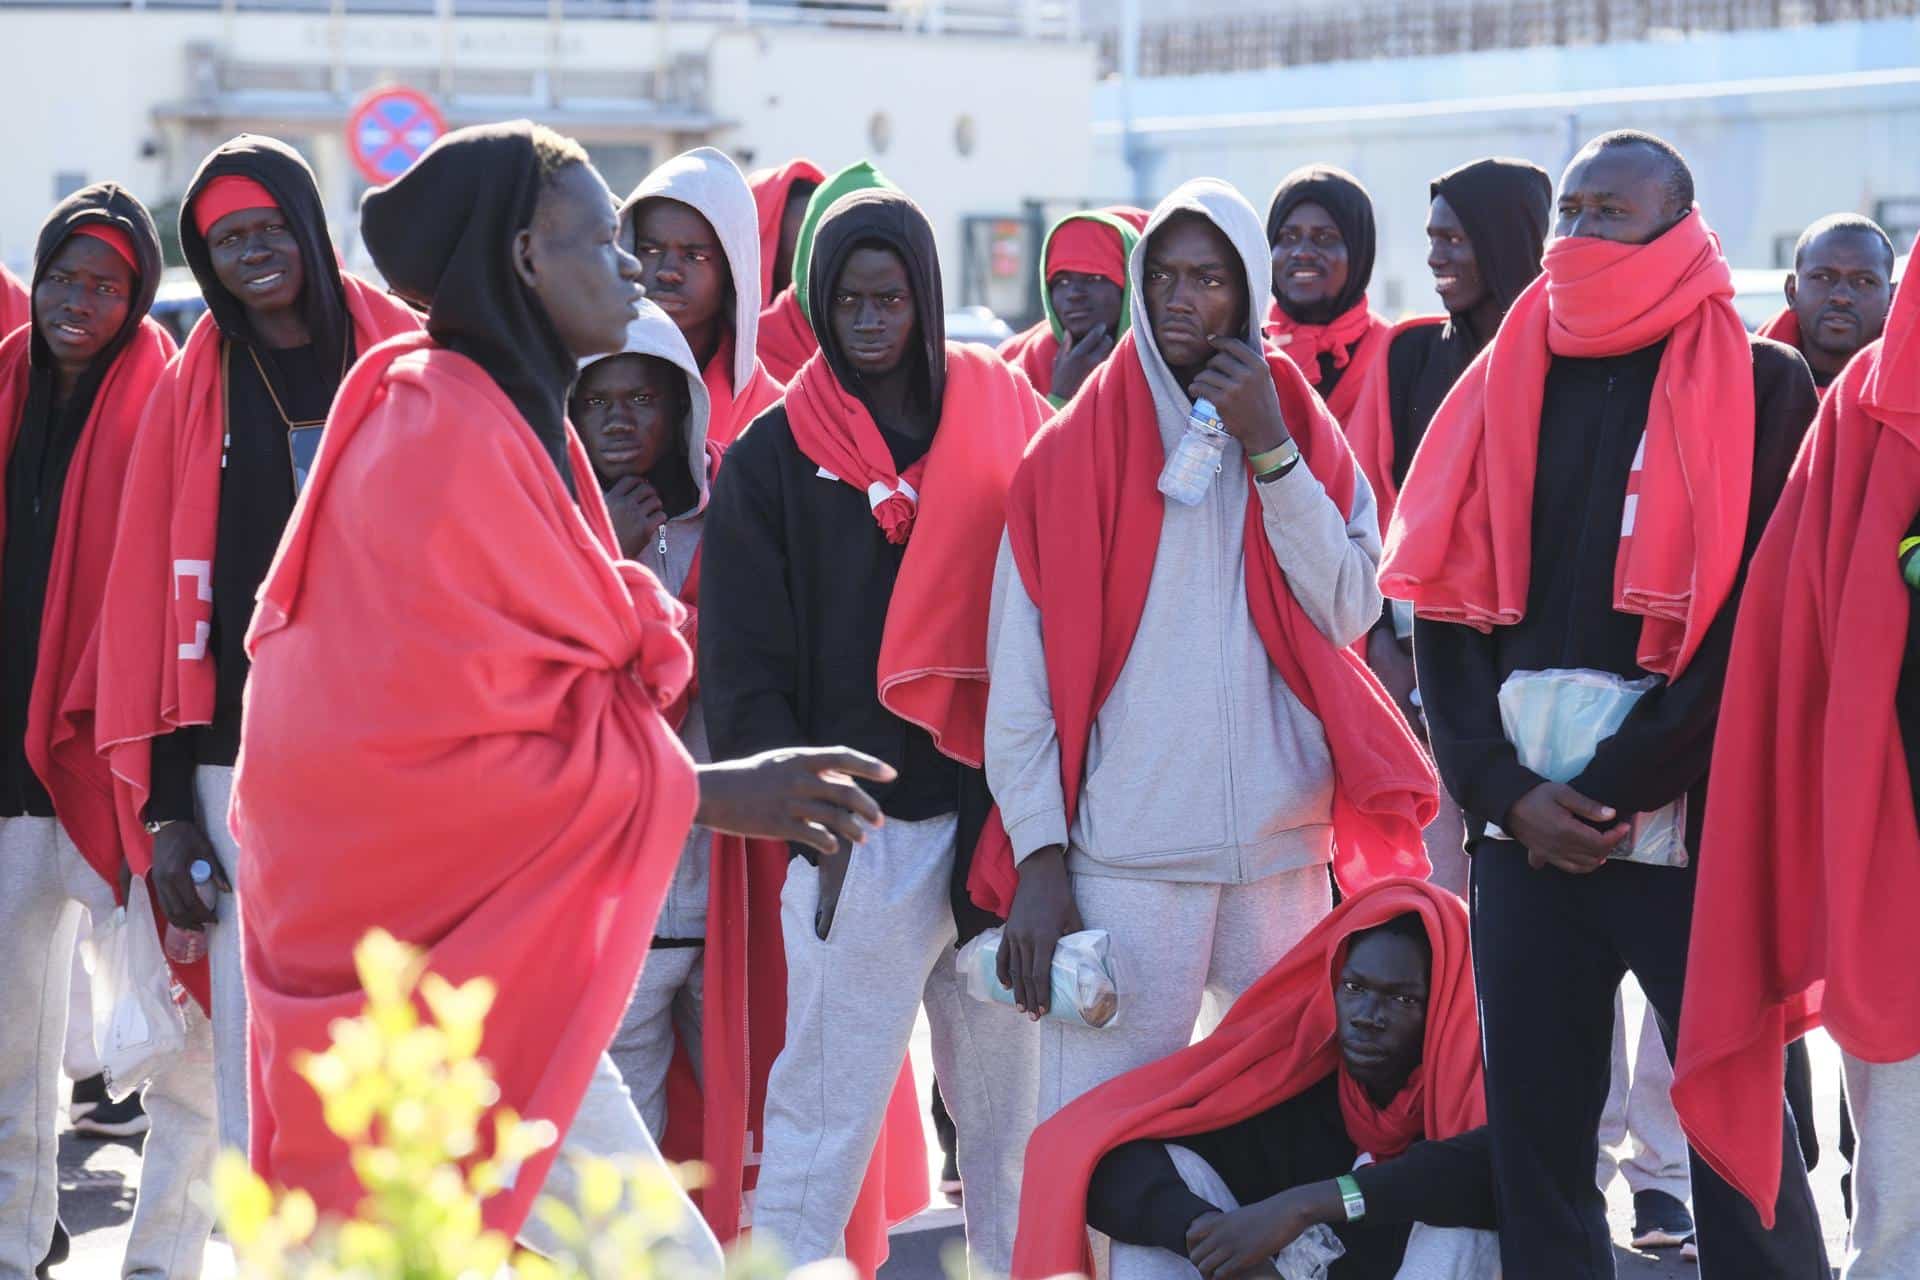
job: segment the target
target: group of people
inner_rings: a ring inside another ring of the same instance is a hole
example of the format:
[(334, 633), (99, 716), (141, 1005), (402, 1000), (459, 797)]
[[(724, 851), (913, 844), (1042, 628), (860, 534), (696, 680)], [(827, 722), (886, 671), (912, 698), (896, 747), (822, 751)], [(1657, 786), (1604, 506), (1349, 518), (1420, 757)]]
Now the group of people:
[[(577, 1194), (577, 1155), (701, 1160), (709, 1170), (671, 1243), (673, 1274), (719, 1274), (722, 1246), (749, 1230), (796, 1264), (843, 1254), (869, 1277), (928, 1188), (909, 1038), (923, 1010), (955, 1143), (970, 1260), (992, 1275), (1264, 1276), (1317, 1249), (1334, 1280), (1613, 1275), (1599, 1160), (1625, 974), (1639, 979), (1690, 1145), (1699, 1262), (1710, 1280), (1830, 1274), (1784, 1074), (1789, 1044), (1821, 1024), (1840, 1042), (1858, 1137), (1850, 1280), (1919, 1274), (1920, 977), (1900, 924), (1920, 869), (1920, 650), (1906, 619), (1920, 561), (1920, 286), (1895, 293), (1893, 244), (1871, 221), (1840, 214), (1809, 227), (1769, 336), (1748, 335), (1683, 156), (1644, 132), (1599, 136), (1554, 180), (1528, 162), (1485, 158), (1434, 179), (1426, 231), (1440, 313), (1392, 324), (1367, 302), (1376, 235), (1366, 188), (1329, 165), (1289, 174), (1262, 215), (1229, 183), (1189, 180), (1156, 206), (1071, 213), (1042, 246), (1043, 321), (996, 352), (947, 340), (937, 236), (914, 200), (866, 162), (829, 174), (802, 159), (748, 177), (720, 150), (689, 150), (616, 197), (579, 144), (526, 121), (454, 131), (362, 204), (360, 232), (382, 284), (341, 270), (308, 166), (283, 143), (243, 134), (206, 158), (181, 203), (180, 243), (209, 308), (181, 349), (148, 316), (162, 261), (153, 219), (118, 185), (87, 187), (50, 215), (0, 349), (0, 430), (7, 445), (0, 599), (0, 889), (11, 1001), (0, 1095), (0, 1278), (27, 1277), (57, 1258), (56, 1094), (77, 919), (105, 917), (146, 876), (161, 928), (206, 932), (207, 958), (177, 968), (188, 1046), (145, 1084), (151, 1123), (124, 1276), (196, 1276), (212, 1220), (194, 1189), (223, 1145), (335, 1216), (353, 1213), (361, 1187), (299, 1064), (364, 1002), (353, 948), (375, 926), (423, 948), (432, 971), (498, 985), (481, 1046), (506, 1106), (564, 1136), (517, 1167), (484, 1216), (537, 1252), (557, 1247), (533, 1204)], [(1120, 1005), (1098, 1028), (1054, 1006), (1058, 943), (1103, 930)], [(1604, 693), (1622, 706), (1569, 768), (1523, 722), (1542, 686), (1564, 697), (1549, 736), (1578, 737)], [(1197, 502), (1165, 500), (1160, 473), (1197, 430), (1219, 454)], [(1006, 1005), (970, 994), (954, 949), (994, 927)]]

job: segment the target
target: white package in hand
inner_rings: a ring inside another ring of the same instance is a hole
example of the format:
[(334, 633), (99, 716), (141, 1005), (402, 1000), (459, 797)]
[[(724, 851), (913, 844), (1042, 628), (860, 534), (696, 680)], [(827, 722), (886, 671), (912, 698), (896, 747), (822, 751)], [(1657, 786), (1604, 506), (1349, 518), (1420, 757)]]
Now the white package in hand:
[(1316, 1224), (1297, 1237), (1272, 1259), (1281, 1280), (1327, 1280), (1331, 1264), (1345, 1255), (1345, 1247), (1330, 1227), (1324, 1224)]
[[(1640, 699), (1660, 682), (1654, 675), (1632, 680), (1613, 674), (1586, 669), (1557, 669), (1541, 671), (1515, 671), (1503, 682), (1498, 697), (1504, 734), (1515, 747), (1520, 764), (1551, 782), (1569, 783), (1587, 768), (1602, 742), (1613, 735)], [(1663, 866), (1687, 866), (1685, 839), (1687, 816), (1685, 796), (1654, 812), (1632, 815), (1633, 835), (1614, 852), (1614, 858)]]
[[(1119, 995), (1110, 956), (1110, 934), (1104, 929), (1080, 931), (1061, 938), (1054, 951), (1051, 968), (1051, 997), (1046, 1017), (1089, 1028), (1107, 1028), (1118, 1024)], [(972, 939), (960, 949), (955, 962), (967, 993), (975, 999), (1012, 1006), (1015, 1002), (1013, 991), (998, 980), (997, 961), (1003, 938), (1003, 930), (995, 926)]]
[(173, 978), (164, 956), (144, 877), (135, 876), (130, 883), (127, 903), (96, 927), (92, 940), (92, 982), (93, 1034), (110, 1096), (118, 1101), (148, 1081), (167, 1056), (185, 1049), (185, 1022), (172, 994)]

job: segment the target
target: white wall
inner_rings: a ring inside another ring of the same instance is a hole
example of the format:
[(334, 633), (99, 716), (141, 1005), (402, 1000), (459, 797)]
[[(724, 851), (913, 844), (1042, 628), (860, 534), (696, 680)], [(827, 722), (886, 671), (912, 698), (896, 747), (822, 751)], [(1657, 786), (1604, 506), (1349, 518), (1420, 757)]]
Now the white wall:
[[(350, 220), (357, 188), (342, 147), (343, 98), (260, 89), (247, 95), (245, 109), (208, 124), (160, 126), (154, 112), (189, 101), (188, 45), (207, 41), (259, 69), (340, 66), (355, 85), (398, 76), (431, 92), (441, 71), (540, 70), (633, 74), (704, 59), (711, 138), (696, 127), (681, 129), (642, 103), (570, 102), (572, 127), (589, 146), (616, 137), (650, 142), (661, 152), (707, 139), (764, 166), (806, 153), (830, 170), (868, 155), (926, 208), (941, 239), (949, 285), (957, 280), (959, 220), (968, 213), (1018, 213), (1024, 200), (1078, 200), (1089, 190), (1093, 50), (1056, 42), (802, 28), (727, 28), (712, 24), (577, 20), (555, 28), (539, 20), (462, 18), (446, 27), (429, 18), (354, 15), (337, 28), (323, 16), (164, 11), (0, 9), (0, 117), (9, 121), (0, 191), (0, 260), (24, 268), (61, 171), (78, 172), (88, 182), (117, 178), (152, 203), (178, 195), (208, 145), (244, 126), (295, 134), (313, 160), (337, 226)], [(456, 121), (546, 114), (537, 100), (441, 101)], [(953, 137), (960, 116), (972, 116), (977, 144), (970, 157), (958, 154)], [(875, 154), (868, 124), (878, 110), (890, 116), (891, 145)], [(87, 56), (71, 61), (50, 51), (71, 50), (84, 32)]]

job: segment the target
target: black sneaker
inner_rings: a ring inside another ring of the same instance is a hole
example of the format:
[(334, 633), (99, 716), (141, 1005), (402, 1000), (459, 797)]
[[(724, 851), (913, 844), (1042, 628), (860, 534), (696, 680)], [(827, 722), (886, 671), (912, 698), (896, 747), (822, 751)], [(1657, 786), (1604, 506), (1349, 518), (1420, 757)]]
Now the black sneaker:
[(940, 1191), (950, 1202), (959, 1203), (962, 1199), (963, 1186), (957, 1164), (957, 1158), (954, 1152), (948, 1150), (945, 1154), (940, 1181)]
[(85, 1115), (75, 1120), (73, 1126), (75, 1132), (97, 1137), (124, 1138), (146, 1133), (151, 1124), (143, 1108), (139, 1093), (135, 1092), (123, 1100), (116, 1102), (110, 1100), (101, 1102)]
[(104, 1075), (95, 1075), (74, 1082), (71, 1090), (69, 1108), (69, 1122), (74, 1125), (109, 1100)]
[(63, 1224), (57, 1219), (47, 1255), (36, 1268), (35, 1273), (37, 1280), (48, 1280), (50, 1268), (66, 1262), (70, 1255), (70, 1236)]
[(1695, 1224), (1686, 1205), (1672, 1196), (1660, 1191), (1645, 1191), (1634, 1194), (1635, 1219), (1632, 1243), (1634, 1248), (1646, 1250), (1682, 1247), (1695, 1237)]

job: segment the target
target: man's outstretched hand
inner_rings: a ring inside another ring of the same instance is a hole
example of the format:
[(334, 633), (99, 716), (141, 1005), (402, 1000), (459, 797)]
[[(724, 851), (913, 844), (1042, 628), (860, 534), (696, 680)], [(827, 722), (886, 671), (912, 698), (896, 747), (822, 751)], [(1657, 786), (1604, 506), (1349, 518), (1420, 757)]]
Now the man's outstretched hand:
[(697, 824), (723, 833), (806, 844), (825, 856), (864, 841), (867, 830), (882, 824), (881, 809), (853, 779), (889, 782), (897, 776), (894, 768), (875, 758), (846, 748), (780, 748), (748, 758), (700, 766)]

